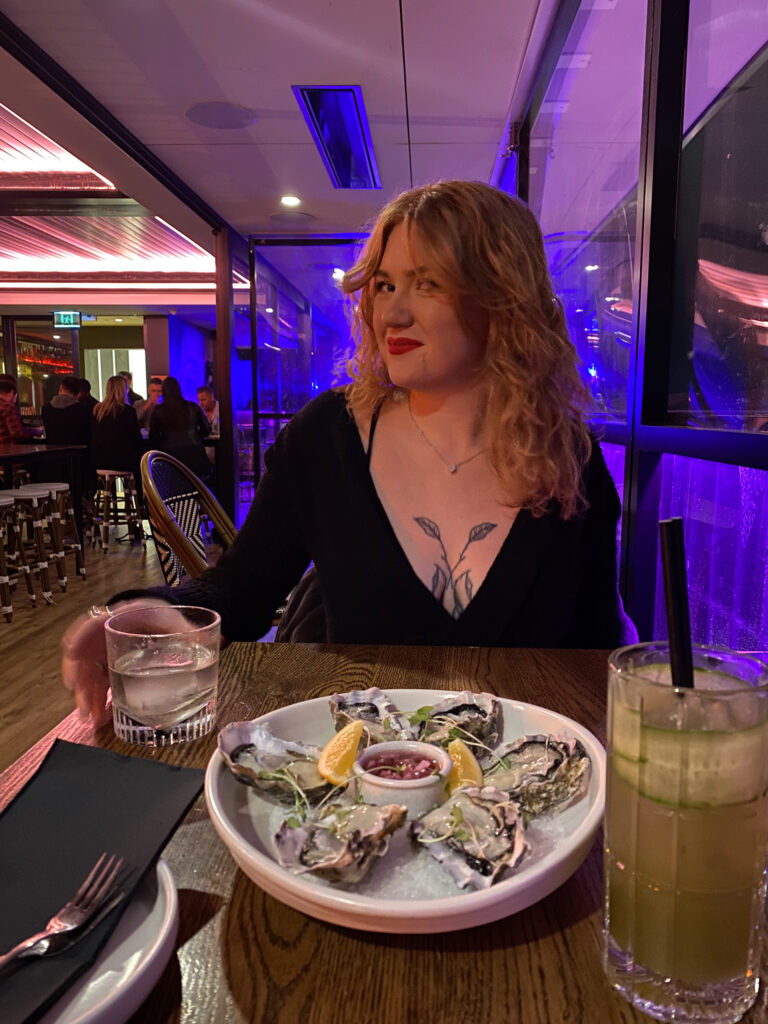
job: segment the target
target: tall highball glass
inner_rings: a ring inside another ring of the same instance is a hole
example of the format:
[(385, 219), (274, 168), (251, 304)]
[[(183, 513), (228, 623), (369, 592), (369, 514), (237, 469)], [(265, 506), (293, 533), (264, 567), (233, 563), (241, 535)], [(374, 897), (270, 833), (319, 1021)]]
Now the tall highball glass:
[(640, 1010), (660, 1020), (737, 1022), (755, 1001), (759, 983), (768, 843), (768, 667), (757, 658), (722, 649), (693, 645), (694, 688), (672, 687), (669, 647), (664, 643), (647, 643), (619, 649), (610, 656), (608, 690), (608, 784), (605, 824), (605, 884), (604, 964), (610, 983)]

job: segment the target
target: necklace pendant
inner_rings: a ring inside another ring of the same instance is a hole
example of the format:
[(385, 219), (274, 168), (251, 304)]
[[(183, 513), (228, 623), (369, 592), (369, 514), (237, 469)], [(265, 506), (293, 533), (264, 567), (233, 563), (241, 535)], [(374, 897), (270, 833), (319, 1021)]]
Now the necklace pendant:
[(447, 466), (448, 470), (450, 474), (455, 474), (457, 470), (457, 465), (448, 463)]

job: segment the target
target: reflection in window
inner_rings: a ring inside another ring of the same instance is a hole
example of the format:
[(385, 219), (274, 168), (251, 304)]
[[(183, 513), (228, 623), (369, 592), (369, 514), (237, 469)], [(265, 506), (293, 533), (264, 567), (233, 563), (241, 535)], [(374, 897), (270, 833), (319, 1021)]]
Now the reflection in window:
[(768, 148), (765, 135), (765, 111), (768, 104), (768, 47), (753, 55), (768, 37), (764, 0), (738, 0), (725, 5), (715, 0), (692, 0), (686, 90), (686, 120), (690, 125), (684, 141), (680, 188), (681, 204), (675, 266), (675, 293), (668, 407), (672, 423), (751, 431), (768, 428), (768, 182), (765, 171)]
[[(715, 463), (667, 454), (662, 457), (659, 517), (683, 516), (692, 636), (695, 642), (710, 643), (742, 650), (768, 650), (768, 471)], [(657, 571), (654, 638), (667, 637), (660, 552)]]
[(640, 149), (645, 26), (645, 2), (602, 7), (587, 0), (576, 16), (531, 133), (529, 201), (542, 226), (553, 281), (565, 307), (570, 333), (581, 359), (583, 376), (605, 419), (624, 420), (630, 355), (633, 344), (633, 256), (635, 239), (636, 197)]
[[(623, 509), (624, 499), (625, 459), (625, 446), (601, 441), (600, 446), (607, 467), (618, 492), (619, 500)], [(622, 518), (620, 517), (617, 529), (617, 553), (621, 546)]]
[(253, 445), (253, 415), (257, 420), (256, 440), (259, 461), (263, 472), (263, 455), (283, 425), (317, 394), (347, 379), (344, 368), (350, 347), (351, 334), (344, 301), (337, 282), (339, 274), (356, 262), (355, 246), (350, 244), (306, 245), (298, 244), (259, 248), (255, 255), (256, 281), (256, 350), (258, 391), (256, 409), (249, 412), (249, 428)]

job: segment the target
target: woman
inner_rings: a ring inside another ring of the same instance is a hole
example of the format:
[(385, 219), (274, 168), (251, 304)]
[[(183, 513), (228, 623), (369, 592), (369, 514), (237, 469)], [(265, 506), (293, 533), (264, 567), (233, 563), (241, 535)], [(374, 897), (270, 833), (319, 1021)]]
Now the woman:
[(139, 496), (141, 500), (140, 460), (143, 452), (143, 443), (135, 409), (127, 401), (127, 385), (123, 376), (115, 375), (107, 380), (104, 400), (94, 406), (91, 429), (90, 461), (93, 472), (104, 469), (129, 471), (133, 474)]
[[(158, 588), (153, 597), (216, 608), (222, 615), (222, 630), (228, 639), (256, 639), (267, 630), (273, 610), (313, 560), (322, 591), (328, 641), (612, 648), (625, 638), (616, 584), (616, 527), (620, 510), (615, 488), (584, 421), (588, 397), (577, 372), (575, 351), (568, 337), (563, 311), (549, 278), (540, 230), (531, 212), (516, 199), (481, 183), (444, 182), (406, 192), (383, 209), (358, 263), (344, 276), (344, 291), (359, 296), (356, 314), (357, 347), (349, 368), (354, 383), (319, 396), (291, 421), (266, 455), (266, 470), (241, 533), (216, 567), (172, 590)], [(102, 618), (72, 628), (65, 640), (64, 679), (74, 686), (80, 708), (103, 715), (106, 680), (98, 671), (86, 679), (71, 666), (77, 659), (103, 660)]]
[(185, 464), (197, 476), (204, 479), (211, 474), (211, 466), (202, 441), (210, 434), (210, 425), (199, 405), (183, 398), (178, 380), (169, 376), (162, 381), (162, 403), (154, 408), (149, 424), (149, 447), (166, 452)]

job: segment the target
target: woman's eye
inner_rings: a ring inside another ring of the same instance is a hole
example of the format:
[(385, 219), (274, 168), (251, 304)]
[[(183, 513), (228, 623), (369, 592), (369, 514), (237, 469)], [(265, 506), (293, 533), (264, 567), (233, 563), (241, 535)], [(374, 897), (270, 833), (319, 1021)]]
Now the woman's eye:
[(380, 293), (385, 292), (389, 293), (394, 291), (394, 286), (389, 282), (382, 280), (380, 280), (375, 283), (375, 293)]
[(417, 279), (416, 286), (419, 290), (424, 291), (430, 291), (438, 289), (439, 285), (435, 281), (428, 279)]

